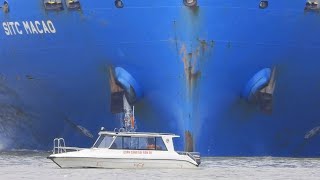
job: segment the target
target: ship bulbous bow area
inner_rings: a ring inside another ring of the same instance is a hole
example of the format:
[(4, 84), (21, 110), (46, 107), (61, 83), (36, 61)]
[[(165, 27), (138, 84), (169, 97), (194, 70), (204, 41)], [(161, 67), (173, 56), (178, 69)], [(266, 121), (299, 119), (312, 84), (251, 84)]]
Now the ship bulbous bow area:
[(109, 69), (110, 73), (110, 77), (111, 97), (111, 112), (115, 114), (118, 113), (123, 112), (123, 95), (125, 95), (126, 99), (130, 105), (132, 105), (138, 101), (143, 97), (143, 92), (140, 86), (136, 80), (135, 80), (131, 74), (121, 67), (114, 67), (116, 68), (111, 68)]
[(244, 89), (242, 93), (242, 98), (243, 98), (249, 103), (254, 103), (259, 105), (261, 110), (262, 111), (266, 113), (271, 113), (272, 112), (273, 98), (274, 91), (276, 82), (275, 83), (275, 79), (276, 69), (275, 68), (271, 69), (272, 68), (264, 68), (258, 72), (249, 80)]

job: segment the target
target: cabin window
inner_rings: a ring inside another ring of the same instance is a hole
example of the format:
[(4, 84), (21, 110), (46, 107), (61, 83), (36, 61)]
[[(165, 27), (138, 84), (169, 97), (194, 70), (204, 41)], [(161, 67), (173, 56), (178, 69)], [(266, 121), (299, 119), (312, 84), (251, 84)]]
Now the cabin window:
[(126, 136), (124, 137), (118, 136), (110, 148), (111, 149), (127, 149), (138, 150), (139, 148), (139, 138), (137, 137), (126, 137)]
[(130, 149), (134, 150), (138, 150), (139, 148), (139, 138), (137, 137), (131, 137), (130, 140)]
[(111, 149), (123, 149), (123, 138), (121, 136), (117, 136), (110, 148)]
[(164, 143), (162, 138), (158, 137), (156, 139), (156, 149), (159, 150), (165, 150), (166, 152), (167, 149)]
[(146, 138), (141, 138), (141, 141), (146, 143), (145, 144), (145, 145), (141, 147), (145, 147), (142, 149), (155, 150), (162, 150), (166, 151), (167, 149), (161, 137), (148, 137)]
[(113, 137), (104, 135), (101, 135), (97, 141), (94, 146), (96, 148), (108, 148), (113, 140)]
[(140, 150), (158, 150), (167, 151), (167, 149), (161, 137), (121, 137), (119, 135), (111, 146), (110, 149), (121, 149)]
[(128, 137), (123, 137), (123, 149), (137, 149), (138, 142), (138, 138)]

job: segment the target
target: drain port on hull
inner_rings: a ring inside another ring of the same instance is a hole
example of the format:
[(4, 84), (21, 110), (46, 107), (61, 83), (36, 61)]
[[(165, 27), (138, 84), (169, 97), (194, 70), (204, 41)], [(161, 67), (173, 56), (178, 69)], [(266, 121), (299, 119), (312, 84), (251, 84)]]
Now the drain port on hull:
[(63, 7), (62, 0), (44, 0), (43, 3), (44, 1), (44, 6), (46, 10), (54, 10), (59, 11), (64, 9)]
[(318, 0), (308, 0), (305, 5), (305, 6), (304, 10), (306, 11), (315, 12), (319, 12), (320, 8), (318, 2)]
[(266, 9), (268, 6), (268, 1), (266, 0), (261, 0), (259, 4), (259, 8), (262, 9)]
[(72, 10), (76, 10), (81, 9), (81, 6), (79, 0), (66, 0), (66, 4), (68, 9)]

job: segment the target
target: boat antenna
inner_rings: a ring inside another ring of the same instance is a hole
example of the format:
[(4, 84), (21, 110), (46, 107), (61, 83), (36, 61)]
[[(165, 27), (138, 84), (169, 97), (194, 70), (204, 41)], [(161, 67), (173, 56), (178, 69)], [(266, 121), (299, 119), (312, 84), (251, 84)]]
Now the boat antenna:
[(131, 124), (131, 128), (134, 129), (135, 129), (135, 121), (134, 110), (134, 106), (132, 107), (132, 111)]

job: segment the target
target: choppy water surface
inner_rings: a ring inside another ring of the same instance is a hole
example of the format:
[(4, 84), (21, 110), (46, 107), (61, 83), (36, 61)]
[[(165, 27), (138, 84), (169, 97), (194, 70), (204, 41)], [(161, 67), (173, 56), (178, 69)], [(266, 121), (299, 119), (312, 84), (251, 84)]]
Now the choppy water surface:
[(45, 152), (19, 151), (13, 152), (0, 152), (0, 180), (7, 179), (13, 180), (18, 179), (120, 179), (176, 179), (260, 179), (320, 179), (320, 159), (316, 158), (312, 159), (298, 158), (299, 159), (291, 158), (255, 157), (242, 158), (230, 157), (217, 157), (203, 158), (200, 168), (189, 170), (166, 169), (162, 170), (154, 169), (150, 170), (138, 169), (127, 170), (113, 169), (62, 169), (46, 158), (49, 154)]

